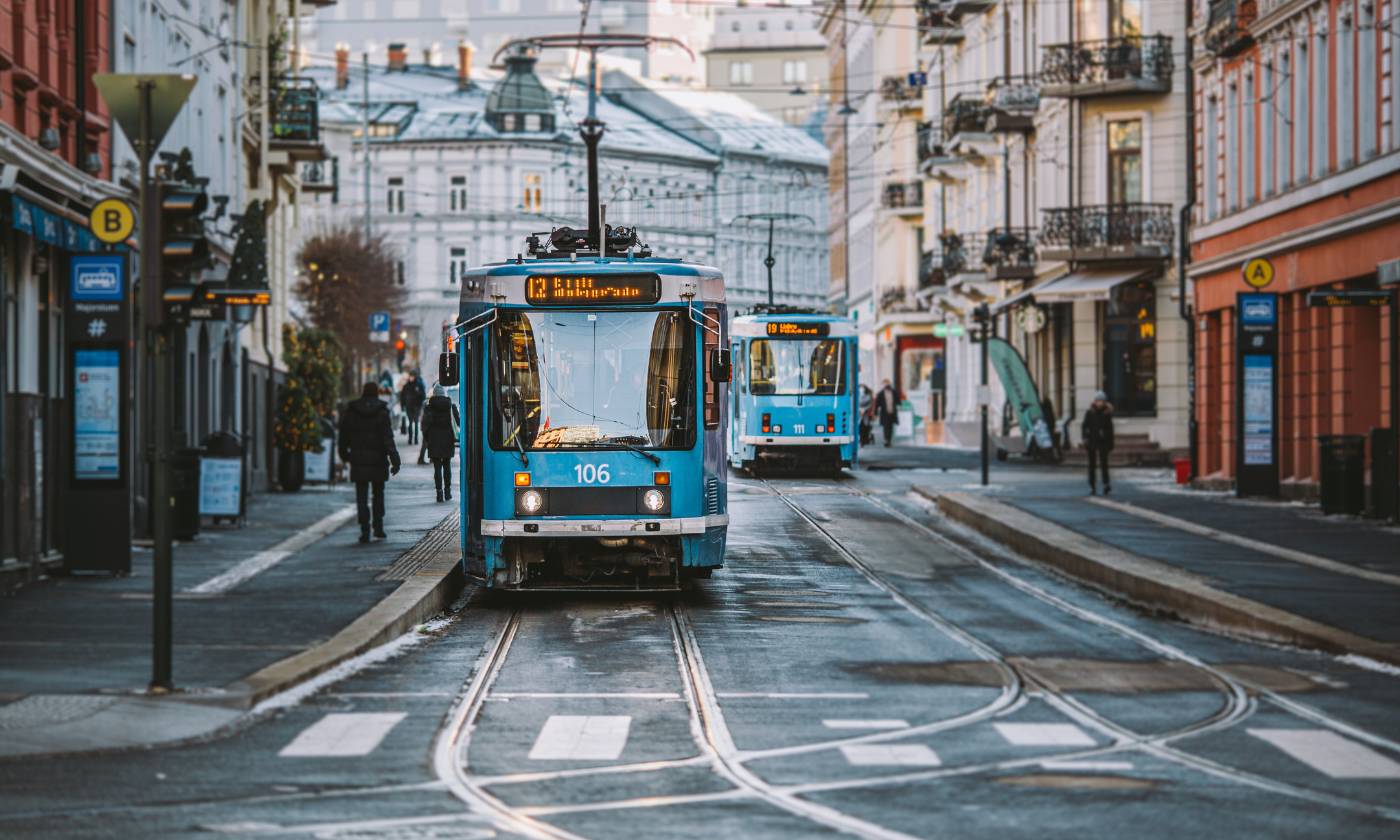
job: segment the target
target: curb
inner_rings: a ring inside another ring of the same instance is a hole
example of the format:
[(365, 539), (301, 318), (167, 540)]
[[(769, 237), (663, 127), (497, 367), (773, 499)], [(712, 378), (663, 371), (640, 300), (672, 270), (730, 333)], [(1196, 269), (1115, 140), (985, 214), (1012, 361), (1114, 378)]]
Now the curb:
[(1189, 623), (1257, 640), (1322, 650), (1331, 653), (1358, 655), (1393, 665), (1400, 665), (1400, 647), (1380, 642), (1212, 587), (1204, 578), (1163, 563), (1108, 545), (1010, 505), (978, 494), (937, 492), (916, 486), (914, 491), (936, 503), (941, 513), (1027, 557), (1055, 568), (1084, 583), (1148, 609), (1167, 612)]

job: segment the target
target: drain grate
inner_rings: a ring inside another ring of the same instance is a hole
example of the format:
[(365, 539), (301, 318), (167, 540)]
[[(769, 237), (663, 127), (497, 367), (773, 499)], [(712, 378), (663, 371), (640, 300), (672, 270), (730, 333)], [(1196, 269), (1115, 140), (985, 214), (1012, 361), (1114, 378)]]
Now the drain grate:
[(375, 578), (376, 581), (404, 581), (421, 571), (442, 551), (454, 549), (458, 539), (458, 528), (459, 514), (455, 513), (445, 518), (422, 539), (402, 555), (391, 565)]
[(118, 698), (90, 695), (32, 695), (0, 708), (0, 731), (67, 723), (91, 716), (114, 704)]

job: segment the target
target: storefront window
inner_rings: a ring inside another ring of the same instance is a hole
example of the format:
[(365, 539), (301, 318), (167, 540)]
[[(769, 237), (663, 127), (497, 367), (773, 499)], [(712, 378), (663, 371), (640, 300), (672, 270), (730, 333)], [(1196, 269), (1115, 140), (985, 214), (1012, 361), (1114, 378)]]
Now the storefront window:
[(1102, 387), (1119, 416), (1150, 416), (1156, 413), (1155, 287), (1151, 281), (1117, 285), (1105, 306), (1103, 377)]

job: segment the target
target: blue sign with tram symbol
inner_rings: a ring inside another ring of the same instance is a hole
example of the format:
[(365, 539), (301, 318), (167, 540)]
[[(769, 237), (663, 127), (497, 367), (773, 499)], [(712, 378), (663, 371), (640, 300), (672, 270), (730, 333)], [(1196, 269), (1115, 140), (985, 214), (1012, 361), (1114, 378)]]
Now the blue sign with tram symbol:
[(919, 88), (927, 86), (927, 73), (922, 71), (910, 72), (907, 76), (907, 84), (911, 87)]
[(391, 317), (389, 312), (380, 311), (369, 314), (369, 337), (371, 341), (388, 342), (391, 328)]
[(70, 258), (70, 297), (72, 301), (117, 302), (123, 300), (124, 286), (125, 257), (121, 255), (97, 255), (93, 256), (74, 256)]

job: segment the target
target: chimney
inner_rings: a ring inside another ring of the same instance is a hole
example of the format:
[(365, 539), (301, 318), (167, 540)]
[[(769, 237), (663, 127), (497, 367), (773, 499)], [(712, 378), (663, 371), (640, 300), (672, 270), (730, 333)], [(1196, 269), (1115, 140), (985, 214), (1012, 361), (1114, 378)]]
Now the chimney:
[(407, 63), (407, 51), (405, 43), (390, 43), (388, 46), (388, 70), (401, 72), (405, 71)]
[(463, 39), (458, 46), (458, 91), (464, 91), (470, 88), (471, 84), (470, 72), (473, 48)]
[(341, 43), (336, 45), (335, 57), (336, 79), (336, 89), (341, 90), (348, 88), (349, 82), (349, 49), (347, 44)]

